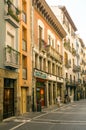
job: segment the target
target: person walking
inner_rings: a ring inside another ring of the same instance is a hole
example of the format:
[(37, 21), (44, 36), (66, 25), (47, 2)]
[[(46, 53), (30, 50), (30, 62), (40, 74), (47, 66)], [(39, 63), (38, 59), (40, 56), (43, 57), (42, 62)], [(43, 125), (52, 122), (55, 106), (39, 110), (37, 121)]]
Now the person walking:
[(58, 108), (60, 108), (60, 97), (59, 95), (56, 99)]

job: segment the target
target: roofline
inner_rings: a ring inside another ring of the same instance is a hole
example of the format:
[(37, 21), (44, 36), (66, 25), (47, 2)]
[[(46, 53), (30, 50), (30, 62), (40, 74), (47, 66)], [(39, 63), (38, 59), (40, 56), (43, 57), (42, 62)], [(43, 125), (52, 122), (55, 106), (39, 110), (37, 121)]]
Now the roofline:
[(82, 39), (80, 37), (79, 40), (81, 44), (82, 47), (85, 47), (85, 45)]
[(53, 12), (50, 8), (46, 1), (44, 0), (33, 0), (33, 5), (37, 10), (38, 11), (39, 11), (46, 20), (53, 28), (56, 32), (61, 38), (63, 38), (68, 34), (66, 32), (57, 18)]
[(76, 30), (77, 32), (77, 29), (75, 25), (68, 12), (65, 6), (58, 6), (64, 13), (72, 26), (75, 32)]

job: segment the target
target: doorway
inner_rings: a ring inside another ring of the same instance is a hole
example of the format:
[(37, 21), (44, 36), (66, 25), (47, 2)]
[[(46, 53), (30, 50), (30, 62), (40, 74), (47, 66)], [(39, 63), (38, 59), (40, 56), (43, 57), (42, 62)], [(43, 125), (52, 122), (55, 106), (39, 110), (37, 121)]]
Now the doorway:
[(14, 116), (14, 80), (12, 79), (4, 79), (4, 88), (3, 101), (3, 119), (13, 116)]
[(21, 111), (22, 115), (24, 113), (26, 113), (27, 109), (27, 88), (22, 87), (21, 90)]

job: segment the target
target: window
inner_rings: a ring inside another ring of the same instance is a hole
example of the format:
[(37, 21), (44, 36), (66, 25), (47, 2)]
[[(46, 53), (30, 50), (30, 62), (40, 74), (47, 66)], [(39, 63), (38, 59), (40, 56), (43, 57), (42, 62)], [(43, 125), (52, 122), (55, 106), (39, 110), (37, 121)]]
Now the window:
[(23, 51), (27, 51), (27, 32), (26, 28), (23, 27), (22, 32), (22, 49)]
[(27, 57), (23, 55), (22, 58), (22, 77), (25, 81), (27, 78)]
[(43, 30), (41, 26), (39, 26), (39, 50), (42, 49), (42, 42), (43, 44), (42, 40), (42, 36)]
[(60, 42), (58, 40), (57, 45), (57, 51), (60, 52)]
[(64, 61), (65, 65), (68, 64), (68, 55), (65, 51), (64, 56)]
[(48, 73), (51, 73), (51, 64), (49, 60), (48, 63)]
[(46, 59), (43, 59), (43, 70), (46, 71)]
[(52, 46), (54, 49), (54, 39), (52, 39)]
[(14, 48), (14, 36), (8, 32), (7, 33), (7, 43), (10, 47)]
[(51, 37), (52, 36), (48, 35), (48, 45), (51, 45)]
[(70, 75), (70, 80), (72, 83), (72, 75)]
[(73, 60), (73, 67), (75, 63), (74, 60), (73, 58)]
[(66, 73), (66, 77), (68, 80), (68, 73)]
[(39, 57), (39, 69), (42, 70), (42, 57)]
[(38, 60), (38, 56), (39, 55), (35, 54), (35, 68), (39, 67), (37, 66)]
[(53, 62), (52, 67), (52, 73), (54, 76), (55, 72), (55, 64)]

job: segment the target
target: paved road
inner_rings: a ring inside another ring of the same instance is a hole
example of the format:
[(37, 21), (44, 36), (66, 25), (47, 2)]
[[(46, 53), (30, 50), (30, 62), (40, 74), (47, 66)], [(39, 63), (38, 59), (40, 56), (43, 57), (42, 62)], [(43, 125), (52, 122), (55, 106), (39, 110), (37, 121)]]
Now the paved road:
[(17, 117), (10, 120), (5, 121), (1, 123), (0, 124), (0, 130), (86, 130), (86, 100), (80, 100), (82, 101), (78, 101), (70, 104), (63, 105), (59, 110), (59, 108), (55, 108), (51, 109), (41, 112), (30, 113), (23, 116)]

